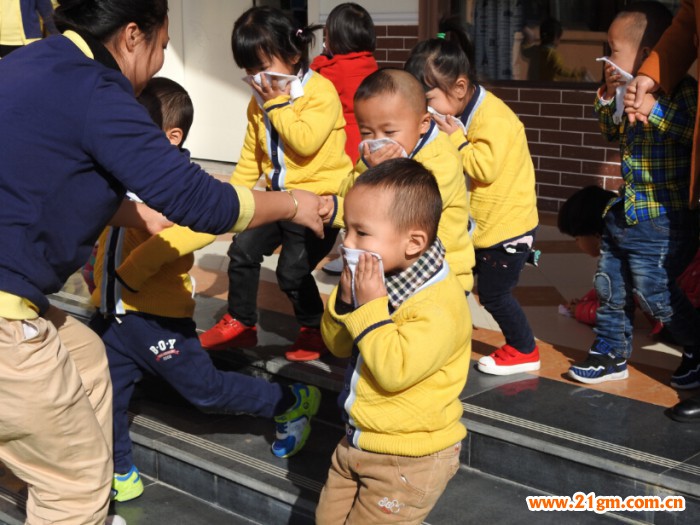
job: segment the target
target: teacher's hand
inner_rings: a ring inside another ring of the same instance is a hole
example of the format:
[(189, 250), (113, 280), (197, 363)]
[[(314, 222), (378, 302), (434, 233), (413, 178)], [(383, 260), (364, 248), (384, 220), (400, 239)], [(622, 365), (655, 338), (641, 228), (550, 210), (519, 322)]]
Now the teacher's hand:
[(327, 207), (328, 205), (326, 200), (315, 194), (304, 190), (294, 189), (290, 193), (296, 201), (294, 204), (296, 208), (296, 212), (290, 220), (294, 223), (302, 225), (310, 229), (320, 238), (324, 238), (323, 218), (328, 212)]

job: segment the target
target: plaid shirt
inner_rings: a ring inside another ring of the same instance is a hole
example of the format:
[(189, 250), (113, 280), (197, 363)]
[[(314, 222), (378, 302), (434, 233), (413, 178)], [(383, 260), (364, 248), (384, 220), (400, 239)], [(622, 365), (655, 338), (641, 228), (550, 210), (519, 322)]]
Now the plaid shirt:
[(686, 76), (669, 96), (661, 96), (653, 107), (646, 124), (639, 122), (632, 124), (624, 116), (620, 124), (614, 124), (612, 116), (615, 110), (614, 97), (610, 102), (602, 101), (600, 96), (596, 97), (595, 106), (602, 134), (610, 141), (620, 140), (621, 168), (624, 185), (620, 192), (621, 196), (612, 200), (606, 208), (604, 214), (620, 199), (624, 199), (626, 222), (631, 225), (663, 215), (670, 211), (687, 209), (689, 199), (690, 171), (693, 134), (697, 104), (697, 81)]
[(435, 241), (419, 258), (416, 262), (401, 272), (386, 278), (385, 285), (387, 290), (389, 305), (392, 311), (398, 309), (405, 300), (414, 295), (417, 290), (434, 276), (443, 266), (445, 254), (445, 249), (441, 241), (437, 237)]

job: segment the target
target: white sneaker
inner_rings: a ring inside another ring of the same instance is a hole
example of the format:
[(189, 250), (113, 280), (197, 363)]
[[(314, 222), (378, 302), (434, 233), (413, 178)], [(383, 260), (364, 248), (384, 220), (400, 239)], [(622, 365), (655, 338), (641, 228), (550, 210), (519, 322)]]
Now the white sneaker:
[(105, 525), (127, 525), (127, 523), (125, 519), (120, 516), (115, 514), (116, 515), (109, 515), (105, 521)]
[(330, 275), (336, 276), (341, 274), (343, 269), (343, 260), (342, 256), (332, 260), (322, 267), (322, 271)]

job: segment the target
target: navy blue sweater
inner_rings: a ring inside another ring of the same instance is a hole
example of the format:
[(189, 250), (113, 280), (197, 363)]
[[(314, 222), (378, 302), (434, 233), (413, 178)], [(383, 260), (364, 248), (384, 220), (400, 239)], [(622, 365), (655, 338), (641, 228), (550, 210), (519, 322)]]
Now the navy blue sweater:
[(49, 306), (44, 294), (58, 291), (67, 278), (87, 261), (95, 240), (117, 209), (127, 188), (174, 222), (199, 231), (217, 234), (231, 229), (239, 214), (239, 202), (233, 187), (218, 181), (184, 158), (168, 141), (135, 98), (131, 84), (119, 71), (87, 57), (67, 37), (56, 35), (26, 46), (0, 61), (0, 290), (28, 299), (43, 311)]

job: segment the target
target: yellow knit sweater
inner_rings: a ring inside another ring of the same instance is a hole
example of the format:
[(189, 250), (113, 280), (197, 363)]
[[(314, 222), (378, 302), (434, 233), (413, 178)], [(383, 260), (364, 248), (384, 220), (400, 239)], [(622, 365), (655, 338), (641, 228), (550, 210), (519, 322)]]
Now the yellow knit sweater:
[[(191, 318), (194, 312), (195, 303), (192, 297), (192, 284), (188, 273), (194, 262), (193, 252), (215, 241), (215, 235), (194, 232), (188, 228), (175, 225), (155, 235), (134, 228), (106, 228), (100, 237), (94, 268), (95, 289), (92, 295), (92, 303), (103, 313), (124, 314), (131, 310), (164, 317), (181, 318)], [(244, 188), (237, 188), (241, 206), (239, 219), (231, 231), (242, 232), (249, 224), (254, 212), (254, 201), (250, 191)], [(117, 280), (111, 279), (108, 270), (111, 266), (116, 268)]]
[(231, 177), (231, 183), (253, 188), (261, 175), (265, 174), (267, 186), (271, 190), (304, 189), (320, 195), (336, 194), (342, 180), (352, 172), (352, 162), (344, 151), (346, 136), (344, 129), (345, 122), (339, 97), (332, 83), (319, 74), (309, 71), (303, 81), (304, 95), (292, 101), (287, 94), (267, 101), (261, 109), (252, 97), (247, 110), (248, 123), (244, 144), (239, 161)]
[(445, 272), (446, 277), (424, 288), (406, 300), (393, 314), (389, 314), (387, 297), (378, 298), (343, 316), (335, 311), (338, 287), (331, 293), (322, 321), (322, 333), (329, 350), (338, 357), (350, 357), (356, 345), (359, 357), (352, 373), (351, 392), (345, 407), (355, 429), (354, 438), (361, 449), (378, 453), (415, 457), (428, 455), (461, 441), (466, 436), (466, 429), (460, 421), (463, 411), (459, 396), (465, 384), (470, 364), (472, 324), (468, 305), (461, 285), (452, 272)]
[[(472, 268), (475, 264), (475, 253), (468, 231), (469, 208), (466, 183), (459, 154), (444, 132), (439, 132), (432, 141), (425, 144), (412, 158), (418, 162), (433, 173), (438, 183), (443, 203), (443, 209), (438, 229), (438, 235), (446, 250), (446, 260), (465, 291), (471, 291), (473, 284)], [(333, 225), (340, 228), (344, 227), (343, 218), (343, 198), (352, 186), (357, 177), (368, 168), (361, 158), (350, 177), (346, 178), (340, 189), (336, 213), (334, 218)]]
[(464, 171), (471, 180), (470, 193), (470, 212), (476, 226), (473, 236), (474, 247), (478, 249), (491, 247), (503, 241), (514, 238), (535, 228), (538, 223), (534, 167), (530, 154), (523, 125), (508, 105), (487, 91), (483, 102), (475, 108), (466, 136), (459, 130), (450, 135), (450, 139), (461, 152)]

